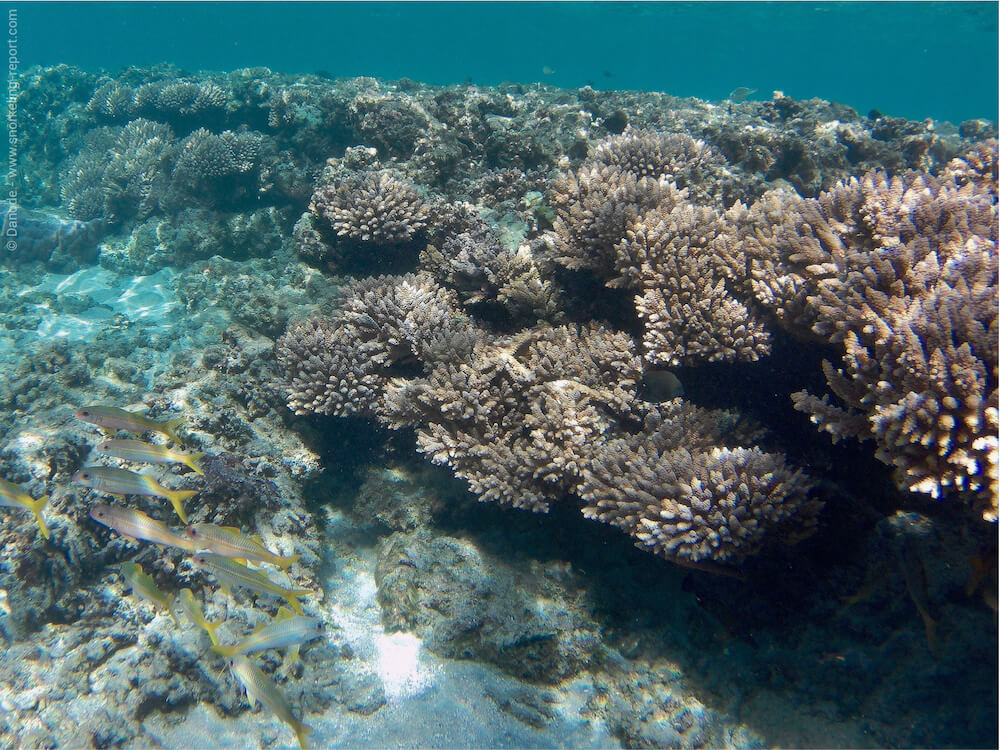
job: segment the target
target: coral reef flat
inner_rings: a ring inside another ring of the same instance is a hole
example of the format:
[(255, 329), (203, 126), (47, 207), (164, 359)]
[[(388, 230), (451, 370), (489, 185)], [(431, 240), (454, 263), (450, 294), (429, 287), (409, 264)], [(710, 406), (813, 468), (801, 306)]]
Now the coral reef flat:
[[(162, 66), (98, 74), (63, 65), (25, 71), (17, 99), (22, 122), (15, 204), (5, 204), (5, 226), (14, 228), (0, 275), (0, 477), (12, 484), (0, 513), (0, 745), (14, 747), (295, 747), (297, 735), (314, 747), (994, 747), (997, 735), (997, 124), (916, 122), (783, 95), (712, 102), (653, 93), (510, 84), (494, 87), (287, 75), (260, 68), (196, 74)], [(299, 608), (323, 626), (294, 659), (285, 645), (246, 654), (272, 701), (252, 709), (239, 668), (212, 649), (277, 626)], [(147, 439), (148, 466), (114, 454), (105, 443), (112, 437)], [(93, 520), (105, 502), (126, 514), (131, 532)], [(241, 552), (226, 556), (194, 539), (202, 527)], [(97, 466), (127, 485), (89, 485), (79, 478)]]

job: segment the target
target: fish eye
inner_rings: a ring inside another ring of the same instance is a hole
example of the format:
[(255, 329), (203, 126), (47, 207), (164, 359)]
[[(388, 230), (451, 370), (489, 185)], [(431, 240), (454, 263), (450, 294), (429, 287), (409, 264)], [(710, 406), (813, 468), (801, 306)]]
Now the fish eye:
[(187, 534), (192, 537), (195, 537), (199, 535), (198, 531), (192, 527), (188, 527), (186, 530)]
[(82, 410), (79, 412), (81, 416), (85, 417), (89, 417), (90, 416), (90, 412), (86, 410)]
[(81, 473), (80, 477), (83, 479), (88, 479), (90, 478), (90, 474), (85, 472), (83, 473)]

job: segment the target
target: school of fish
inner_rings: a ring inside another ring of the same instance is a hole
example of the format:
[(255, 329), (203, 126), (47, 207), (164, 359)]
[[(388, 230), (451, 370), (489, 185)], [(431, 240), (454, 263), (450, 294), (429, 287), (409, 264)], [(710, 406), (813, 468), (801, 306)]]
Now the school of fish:
[[(169, 615), (179, 628), (178, 607), (189, 621), (206, 632), (212, 644), (211, 650), (225, 659), (231, 674), (242, 684), (252, 708), (259, 701), (292, 729), (302, 750), (312, 729), (297, 719), (286, 699), (264, 672), (246, 655), (270, 649), (287, 649), (286, 660), (298, 660), (300, 646), (324, 636), (325, 626), (320, 619), (305, 615), (299, 599), (314, 594), (311, 590), (282, 587), (256, 566), (272, 565), (283, 572), (300, 559), (300, 555), (282, 556), (269, 551), (259, 536), (245, 534), (240, 528), (201, 523), (189, 525), (183, 502), (195, 496), (198, 490), (166, 488), (152, 476), (113, 466), (95, 465), (83, 467), (72, 476), (73, 482), (94, 492), (119, 498), (135, 496), (167, 499), (185, 527), (177, 530), (137, 509), (119, 505), (96, 503), (88, 513), (91, 519), (130, 540), (179, 549), (191, 555), (190, 562), (194, 568), (213, 577), (228, 596), (235, 587), (283, 598), (291, 609), (281, 606), (273, 619), (228, 646), (220, 644), (217, 633), (225, 623), (208, 621), (192, 590), (184, 587), (177, 595), (161, 589), (141, 565), (128, 560), (118, 566), (134, 595)], [(112, 406), (96, 405), (79, 408), (74, 417), (96, 426), (108, 437), (95, 448), (101, 454), (129, 463), (186, 465), (195, 475), (204, 475), (201, 463), (204, 455), (132, 438), (120, 439), (115, 436), (122, 431), (138, 438), (148, 433), (159, 434), (180, 447), (183, 443), (177, 431), (184, 418), (159, 423), (131, 411)], [(42, 514), (48, 502), (48, 496), (35, 499), (16, 484), (0, 478), (0, 506), (31, 511), (43, 539), (51, 536)]]

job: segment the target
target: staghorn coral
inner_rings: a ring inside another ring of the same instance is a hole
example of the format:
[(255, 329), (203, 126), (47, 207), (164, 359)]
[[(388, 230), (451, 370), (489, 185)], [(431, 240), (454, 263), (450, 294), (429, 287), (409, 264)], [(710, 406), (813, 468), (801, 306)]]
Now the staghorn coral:
[(640, 177), (649, 177), (659, 180), (666, 179), (681, 188), (688, 188), (691, 195), (703, 199), (711, 197), (717, 190), (717, 174), (725, 166), (725, 159), (703, 141), (695, 139), (684, 133), (658, 133), (654, 131), (631, 129), (624, 134), (612, 137), (598, 144), (591, 157), (592, 161)]
[(550, 320), (558, 319), (560, 315), (558, 290), (552, 282), (544, 277), (527, 245), (512, 249), (505, 246), (497, 234), (481, 221), (469, 231), (448, 237), (439, 250), (431, 245), (421, 252), (421, 265), (449, 288), (456, 290), (460, 298), (467, 307), (481, 303), (499, 305), (513, 320), (533, 323), (542, 318)]
[(260, 133), (226, 131), (216, 135), (203, 128), (199, 128), (186, 137), (180, 144), (178, 157), (172, 175), (172, 191), (180, 204), (198, 201), (214, 204), (234, 201), (256, 187), (257, 175), (260, 165), (264, 139)]
[(583, 512), (586, 517), (614, 525), (637, 539), (636, 546), (676, 562), (696, 564), (707, 562), (735, 563), (758, 550), (766, 538), (784, 536), (794, 540), (812, 532), (821, 503), (808, 498), (811, 482), (799, 471), (787, 468), (783, 457), (753, 448), (719, 447), (719, 443), (733, 436), (728, 414), (701, 409), (677, 399), (647, 413), (644, 428), (640, 433), (610, 440), (600, 447), (584, 469), (579, 494), (586, 502)]
[(142, 219), (156, 209), (167, 180), (167, 170), (175, 150), (174, 136), (169, 126), (137, 118), (123, 127), (102, 127), (88, 135), (85, 148), (71, 163), (61, 181), (62, 201), (73, 217), (83, 220), (102, 218), (110, 222), (119, 222), (134, 215)]
[(210, 80), (195, 82), (179, 80), (167, 80), (145, 84), (136, 89), (134, 96), (134, 108), (137, 113), (150, 118), (176, 122), (198, 121), (202, 123), (220, 119), (224, 116), (228, 102), (227, 91)]
[(551, 255), (557, 263), (573, 270), (588, 269), (603, 280), (614, 278), (617, 259), (616, 246), (624, 236), (626, 228), (635, 218), (660, 203), (666, 184), (650, 177), (641, 177), (613, 166), (592, 165), (582, 167), (575, 172), (561, 174), (554, 182), (549, 202), (556, 215), (551, 241)]
[(276, 356), (284, 377), (284, 387), (289, 408), (297, 414), (317, 413), (332, 415), (361, 414), (371, 416), (377, 413), (387, 381), (396, 365), (404, 366), (414, 361), (430, 362), (442, 358), (463, 358), (472, 348), (476, 333), (458, 312), (454, 297), (425, 276), (408, 275), (403, 277), (379, 277), (353, 282), (344, 289), (341, 310), (332, 318), (317, 318), (292, 324), (276, 345)]
[(671, 198), (630, 224), (618, 249), (618, 264), (623, 285), (638, 286), (635, 308), (644, 325), (645, 360), (656, 367), (723, 361), (754, 361), (770, 352), (770, 338), (763, 325), (729, 289), (740, 289), (737, 261), (733, 256), (722, 217), (715, 210), (684, 201), (684, 192), (670, 186), (665, 195)]
[(424, 379), (393, 381), (386, 393), (385, 418), (391, 427), (417, 426), (418, 449), (436, 463), (449, 465), (480, 499), (545, 512), (551, 502), (572, 489), (595, 442), (614, 425), (616, 418), (628, 409), (642, 374), (629, 337), (592, 324), (581, 328), (567, 326), (526, 331), (514, 337), (481, 340), (466, 362), (444, 361)]
[(893, 177), (875, 171), (847, 182), (811, 201), (780, 195), (767, 196), (751, 210), (753, 221), (747, 236), (747, 252), (753, 261), (753, 284), (756, 295), (792, 330), (817, 336), (843, 347), (842, 368), (823, 363), (827, 381), (843, 408), (804, 392), (793, 395), (796, 406), (836, 440), (848, 437), (875, 440), (877, 458), (893, 466), (899, 486), (939, 497), (954, 489), (976, 499), (988, 517), (996, 517), (997, 485), (998, 374), (996, 190), (989, 179), (937, 178), (923, 172)]
[(313, 195), (310, 210), (329, 224), (337, 236), (370, 245), (398, 245), (411, 242), (427, 226), (428, 210), (416, 189), (385, 171), (352, 174), (335, 186), (320, 186)]

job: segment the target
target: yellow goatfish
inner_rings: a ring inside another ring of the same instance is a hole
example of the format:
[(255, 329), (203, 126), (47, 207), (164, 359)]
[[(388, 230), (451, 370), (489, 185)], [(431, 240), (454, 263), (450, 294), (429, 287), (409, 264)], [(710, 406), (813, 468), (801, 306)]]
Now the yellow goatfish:
[(229, 669), (243, 684), (252, 707), (257, 701), (266, 706), (283, 722), (293, 728), (301, 750), (307, 749), (306, 737), (314, 730), (295, 718), (287, 701), (274, 684), (244, 655), (234, 655), (228, 662)]
[(199, 462), (204, 457), (205, 453), (190, 453), (170, 449), (164, 446), (138, 440), (122, 439), (111, 439), (100, 443), (97, 447), (98, 451), (124, 460), (142, 463), (159, 464), (179, 463), (187, 466), (200, 476), (204, 474)]
[(172, 490), (161, 485), (155, 478), (125, 470), (101, 466), (90, 466), (77, 471), (72, 477), (72, 481), (101, 493), (117, 496), (134, 495), (168, 498), (182, 522), (187, 523), (187, 518), (181, 502), (197, 494), (197, 490)]
[(260, 627), (250, 634), (231, 646), (212, 646), (213, 651), (227, 658), (239, 654), (246, 654), (268, 649), (279, 649), (291, 647), (289, 655), (290, 661), (295, 661), (298, 657), (299, 645), (323, 636), (325, 627), (323, 622), (317, 618), (306, 616), (297, 616), (282, 606), (273, 620), (269, 623)]
[(23, 491), (21, 487), (6, 480), (0, 479), (0, 506), (26, 509), (33, 513), (42, 536), (48, 540), (50, 536), (48, 529), (41, 515), (41, 511), (48, 504), (49, 496), (44, 496), (36, 500)]
[(190, 542), (185, 538), (175, 533), (163, 523), (138, 510), (103, 504), (97, 504), (91, 510), (89, 515), (94, 520), (127, 538), (149, 542), (160, 545), (178, 547), (189, 552), (193, 551)]
[(96, 425), (102, 430), (113, 434), (120, 430), (139, 435), (148, 432), (156, 432), (164, 435), (180, 445), (181, 441), (176, 433), (176, 428), (184, 421), (183, 417), (166, 422), (157, 422), (149, 419), (139, 414), (115, 407), (102, 405), (94, 405), (81, 408), (75, 412), (75, 417), (82, 421)]
[(260, 593), (268, 593), (284, 598), (295, 613), (302, 615), (303, 611), (298, 598), (314, 594), (309, 590), (284, 588), (273, 582), (263, 573), (249, 569), (245, 565), (216, 554), (200, 553), (191, 558), (192, 564), (198, 569), (211, 574), (224, 586), (242, 587)]
[(208, 634), (212, 643), (213, 647), (218, 647), (218, 643), (216, 631), (223, 623), (212, 623), (206, 618), (197, 602), (191, 589), (185, 588), (180, 593), (178, 601), (182, 610), (190, 621), (204, 629)]
[(167, 594), (157, 587), (151, 576), (145, 573), (140, 564), (129, 562), (121, 563), (120, 568), (124, 577), (131, 584), (133, 593), (142, 598), (167, 611), (179, 628), (180, 624), (173, 610), (174, 597)]
[(217, 526), (205, 523), (200, 523), (186, 527), (185, 533), (195, 549), (206, 550), (221, 556), (244, 561), (265, 562), (272, 564), (284, 570), (300, 559), (301, 555), (282, 556), (269, 552), (259, 538), (245, 535), (238, 528)]

